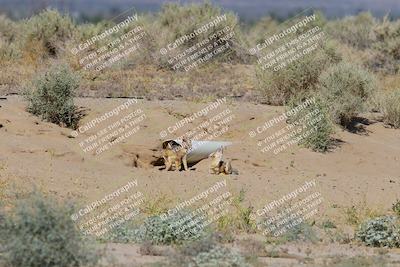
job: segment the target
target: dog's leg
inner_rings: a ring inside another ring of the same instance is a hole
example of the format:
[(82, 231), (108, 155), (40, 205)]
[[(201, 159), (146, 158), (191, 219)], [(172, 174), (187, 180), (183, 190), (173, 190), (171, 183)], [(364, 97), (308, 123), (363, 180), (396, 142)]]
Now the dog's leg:
[(180, 171), (181, 167), (181, 160), (180, 159), (176, 159), (175, 162), (176, 169), (174, 170), (179, 171)]
[(186, 171), (188, 170), (187, 161), (187, 155), (184, 155), (182, 159), (183, 164), (185, 172)]
[(164, 159), (165, 163), (165, 167), (166, 171), (169, 171), (171, 169), (172, 165), (172, 163), (169, 158), (166, 158)]

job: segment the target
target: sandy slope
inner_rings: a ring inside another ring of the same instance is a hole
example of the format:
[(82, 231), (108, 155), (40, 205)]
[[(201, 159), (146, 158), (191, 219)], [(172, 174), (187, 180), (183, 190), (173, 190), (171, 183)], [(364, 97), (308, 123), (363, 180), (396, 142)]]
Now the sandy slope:
[[(208, 162), (201, 162), (188, 172), (166, 172), (148, 164), (153, 155), (157, 155), (161, 139), (159, 133), (184, 117), (205, 107), (208, 103), (192, 103), (180, 101), (140, 101), (129, 110), (142, 109), (146, 115), (146, 119), (140, 123), (140, 131), (96, 157), (91, 151), (85, 154), (78, 144), (100, 128), (95, 129), (76, 138), (69, 138), (70, 130), (40, 120), (25, 111), (25, 104), (19, 97), (13, 96), (0, 103), (0, 122), (3, 126), (0, 130), (0, 177), (19, 186), (30, 188), (35, 185), (44, 190), (53, 192), (63, 197), (81, 199), (83, 203), (100, 198), (133, 179), (138, 179), (139, 187), (151, 200), (163, 194), (174, 200), (190, 197), (225, 178), (233, 192), (238, 192), (242, 189), (247, 190), (246, 198), (257, 208), (268, 202), (290, 192), (308, 180), (317, 179), (317, 189), (325, 199), (318, 216), (335, 212), (335, 206), (350, 205), (366, 200), (368, 206), (387, 210), (400, 194), (400, 131), (386, 128), (379, 122), (365, 126), (368, 134), (354, 134), (337, 129), (337, 138), (344, 142), (332, 152), (325, 155), (294, 146), (276, 155), (272, 152), (262, 153), (257, 146), (257, 141), (263, 134), (252, 140), (247, 133), (272, 117), (280, 115), (284, 108), (235, 102), (224, 104), (219, 111), (229, 108), (235, 117), (230, 123), (228, 132), (215, 140), (228, 140), (235, 143), (226, 150), (227, 158), (233, 159), (233, 165), (241, 173), (236, 176), (218, 176), (208, 174)], [(77, 99), (77, 103), (90, 109), (82, 124), (111, 110), (127, 100), (115, 99)], [(175, 137), (191, 127), (195, 127), (203, 119), (199, 119), (192, 124), (167, 137)], [(143, 168), (135, 168), (133, 163), (135, 155), (139, 155), (139, 164)]]

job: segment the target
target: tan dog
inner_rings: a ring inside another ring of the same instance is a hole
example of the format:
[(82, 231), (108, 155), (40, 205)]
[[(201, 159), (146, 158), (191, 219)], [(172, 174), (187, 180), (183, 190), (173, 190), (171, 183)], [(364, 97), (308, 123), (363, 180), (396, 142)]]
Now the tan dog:
[(232, 168), (231, 164), (231, 160), (225, 161), (224, 162), (223, 153), (223, 147), (221, 146), (217, 151), (210, 154), (208, 157), (212, 159), (210, 169), (210, 173), (219, 175), (220, 174), (224, 174), (228, 175), (233, 174), (237, 174)]
[(167, 171), (171, 170), (172, 166), (175, 165), (175, 170), (179, 171), (181, 168), (182, 163), (183, 163), (184, 169), (186, 172), (188, 170), (187, 161), (187, 155), (189, 151), (191, 148), (191, 142), (185, 138), (182, 138), (182, 140), (181, 144), (173, 140), (170, 140), (163, 143), (163, 155), (165, 167)]

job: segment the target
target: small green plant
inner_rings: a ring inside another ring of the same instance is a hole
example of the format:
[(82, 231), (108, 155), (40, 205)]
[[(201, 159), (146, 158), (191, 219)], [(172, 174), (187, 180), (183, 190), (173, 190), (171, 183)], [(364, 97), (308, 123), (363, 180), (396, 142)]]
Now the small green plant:
[(353, 205), (350, 207), (346, 207), (344, 210), (344, 218), (346, 222), (347, 223), (351, 225), (359, 225), (362, 221), (376, 217), (383, 215), (377, 210), (369, 208), (364, 198), (364, 200), (357, 204), (358, 205)]
[(318, 238), (315, 231), (314, 230), (310, 224), (306, 222), (301, 222), (301, 223), (294, 226), (287, 230), (280, 238), (284, 240), (289, 242), (301, 240), (299, 241), (306, 241), (317, 242)]
[(138, 243), (142, 242), (143, 229), (141, 229), (138, 225), (133, 222), (128, 221), (116, 227), (109, 231), (103, 236), (102, 235), (101, 240), (105, 242), (124, 243)]
[(217, 229), (224, 233), (231, 232), (237, 232), (243, 231), (247, 233), (251, 233), (255, 231), (256, 227), (255, 223), (250, 219), (250, 217), (253, 211), (253, 206), (244, 206), (245, 196), (245, 190), (241, 189), (238, 195), (232, 198), (232, 202), (230, 206), (230, 212), (225, 215), (223, 215), (218, 219), (217, 224)]
[[(289, 117), (290, 124), (292, 124), (303, 130), (297, 133), (295, 137), (299, 144), (318, 152), (325, 152), (332, 148), (333, 142), (332, 134), (334, 133), (334, 126), (330, 118), (326, 104), (317, 96), (313, 96), (315, 97), (309, 98), (311, 102), (294, 115)], [(304, 102), (305, 98), (295, 98), (289, 102), (289, 109), (294, 109), (300, 107)]]
[(17, 202), (14, 209), (3, 213), (3, 221), (0, 215), (0, 242), (5, 250), (5, 258), (7, 262), (13, 266), (40, 267), (44, 267), (57, 266), (61, 267), (80, 266), (96, 262), (97, 256), (80, 234), (71, 218), (73, 211), (73, 207), (68, 204), (60, 204), (53, 199), (48, 198), (39, 193), (32, 193), (28, 197)]
[(378, 247), (400, 247), (400, 227), (399, 222), (397, 217), (393, 216), (384, 216), (371, 219), (366, 221), (361, 224), (356, 234), (357, 238), (369, 246)]
[(182, 247), (180, 247), (177, 254), (172, 255), (170, 262), (171, 266), (185, 266), (208, 267), (250, 267), (243, 256), (236, 251), (225, 247), (217, 243), (211, 235), (202, 239), (190, 242), (185, 243)]
[(29, 102), (27, 110), (34, 115), (39, 116), (44, 120), (74, 129), (77, 128), (79, 120), (82, 118), (83, 114), (73, 103), (73, 98), (75, 94), (75, 90), (78, 88), (79, 84), (78, 76), (72, 72), (73, 71), (66, 66), (59, 66), (61, 67), (56, 67), (34, 81), (34, 85), (35, 89), (27, 93), (26, 97)]
[(392, 204), (392, 209), (399, 217), (400, 215), (400, 200), (396, 200), (396, 202)]
[(376, 87), (376, 81), (373, 75), (366, 70), (359, 66), (344, 62), (342, 62), (326, 70), (319, 78), (320, 87), (319, 87), (322, 97), (329, 109), (329, 111), (335, 123), (339, 124), (345, 127), (350, 127), (353, 118), (357, 116), (361, 112), (365, 110), (365, 103)]
[(397, 89), (393, 91), (386, 94), (383, 100), (382, 106), (382, 110), (384, 118), (384, 122), (394, 128), (400, 128), (400, 89)]
[(329, 220), (324, 220), (326, 221), (323, 221), (321, 226), (325, 229), (332, 229), (337, 228), (334, 222), (333, 222)]
[(138, 232), (140, 241), (149, 241), (153, 244), (178, 244), (188, 240), (195, 240), (200, 238), (207, 233), (207, 228), (201, 227), (204, 220), (201, 214), (193, 216), (188, 212), (180, 212), (163, 218), (159, 216), (151, 216), (146, 219)]

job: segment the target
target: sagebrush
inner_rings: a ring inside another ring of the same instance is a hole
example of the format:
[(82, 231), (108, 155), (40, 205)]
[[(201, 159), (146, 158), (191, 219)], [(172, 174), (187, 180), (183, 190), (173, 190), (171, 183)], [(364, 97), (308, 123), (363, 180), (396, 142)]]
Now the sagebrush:
[(319, 78), (319, 89), (322, 97), (326, 104), (334, 122), (345, 127), (350, 127), (352, 121), (357, 115), (365, 110), (366, 106), (366, 102), (376, 88), (376, 80), (372, 74), (360, 66), (345, 62), (342, 62), (327, 69)]
[(55, 67), (34, 81), (34, 89), (27, 92), (26, 97), (28, 101), (28, 105), (27, 110), (31, 113), (42, 118), (42, 119), (56, 124), (74, 129), (76, 129), (83, 114), (74, 103), (75, 90), (79, 87), (79, 77), (67, 66), (64, 65), (59, 67)]
[(97, 260), (97, 253), (85, 239), (80, 234), (71, 218), (74, 211), (73, 206), (66, 203), (59, 203), (54, 199), (46, 197), (36, 192), (17, 202), (14, 209), (3, 213), (2, 220), (0, 218), (0, 241), (5, 251), (5, 261), (12, 266), (37, 267), (55, 267), (86, 266), (89, 264), (94, 264)]
[(398, 218), (394, 216), (383, 216), (372, 219), (366, 221), (361, 224), (356, 234), (357, 238), (369, 246), (378, 247), (400, 247), (400, 226)]

